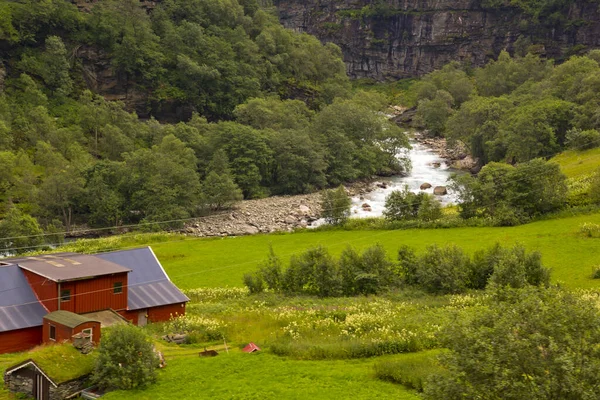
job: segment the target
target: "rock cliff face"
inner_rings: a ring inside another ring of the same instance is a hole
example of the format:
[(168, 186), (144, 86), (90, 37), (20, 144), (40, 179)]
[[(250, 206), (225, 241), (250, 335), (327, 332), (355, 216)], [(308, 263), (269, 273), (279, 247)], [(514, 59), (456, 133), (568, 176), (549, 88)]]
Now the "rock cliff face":
[(511, 52), (519, 37), (530, 40), (536, 51), (550, 58), (557, 59), (592, 48), (600, 47), (600, 15), (597, 3), (580, 0), (553, 16), (554, 24), (547, 19), (537, 24), (531, 22), (529, 17), (515, 8), (489, 9), (481, 8), (479, 0), (275, 0), (280, 20), (286, 28), (315, 35), (325, 42), (332, 42), (341, 47), (350, 77), (354, 78), (395, 79), (422, 75), (440, 67), (452, 60), (463, 61), (479, 67), (505, 49)]

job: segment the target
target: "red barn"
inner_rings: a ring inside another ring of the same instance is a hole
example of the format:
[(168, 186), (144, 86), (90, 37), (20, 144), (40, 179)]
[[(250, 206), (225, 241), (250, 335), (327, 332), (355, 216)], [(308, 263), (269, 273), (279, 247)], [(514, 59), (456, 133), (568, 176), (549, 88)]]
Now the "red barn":
[(0, 263), (0, 353), (23, 351), (51, 338), (52, 333), (56, 336), (60, 334), (66, 337), (90, 329), (94, 330), (91, 319), (75, 315), (112, 309), (135, 324), (168, 320), (172, 316), (185, 314), (185, 304), (189, 300), (170, 280), (151, 249), (147, 248), (120, 251), (95, 255), (85, 255), (68, 253), (4, 260)]

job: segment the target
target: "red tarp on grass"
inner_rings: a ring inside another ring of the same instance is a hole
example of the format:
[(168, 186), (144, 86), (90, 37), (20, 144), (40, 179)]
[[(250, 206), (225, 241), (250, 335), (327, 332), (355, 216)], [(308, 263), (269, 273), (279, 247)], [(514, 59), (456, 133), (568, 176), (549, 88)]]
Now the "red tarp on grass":
[(241, 350), (247, 353), (251, 353), (256, 351), (260, 351), (260, 348), (255, 344), (251, 342), (245, 347)]

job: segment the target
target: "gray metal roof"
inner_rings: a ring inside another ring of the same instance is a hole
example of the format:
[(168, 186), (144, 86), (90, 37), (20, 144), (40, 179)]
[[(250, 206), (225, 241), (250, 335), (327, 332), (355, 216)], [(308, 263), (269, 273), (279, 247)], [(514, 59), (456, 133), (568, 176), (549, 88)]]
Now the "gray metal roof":
[(121, 265), (132, 270), (128, 276), (128, 309), (133, 310), (185, 302), (189, 301), (189, 298), (182, 293), (169, 279), (166, 273), (150, 248), (147, 247), (138, 249), (118, 251), (109, 253), (98, 254), (96, 257)]
[(130, 269), (117, 264), (92, 255), (72, 254), (73, 255), (59, 254), (52, 255), (44, 255), (33, 257), (29, 257), (18, 259), (18, 265), (22, 268), (56, 282), (61, 282), (99, 276), (121, 273), (128, 273)]
[(34, 293), (26, 279), (23, 273), (17, 265), (12, 265), (4, 266), (0, 265), (0, 332), (33, 327), (42, 325), (43, 318), (47, 313), (46, 309), (39, 303)]

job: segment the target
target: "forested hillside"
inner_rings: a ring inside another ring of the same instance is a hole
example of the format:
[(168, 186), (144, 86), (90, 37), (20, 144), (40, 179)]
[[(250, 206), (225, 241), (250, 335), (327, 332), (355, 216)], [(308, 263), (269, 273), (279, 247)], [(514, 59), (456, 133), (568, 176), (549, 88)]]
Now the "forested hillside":
[[(29, 1), (21, 2), (0, 2), (0, 72), (0, 237), (16, 237), (38, 233), (40, 227), (50, 232), (69, 231), (75, 223), (99, 227), (182, 219), (229, 206), (233, 201), (270, 195), (303, 193), (378, 173), (398, 173), (405, 167), (395, 157), (398, 148), (408, 145), (400, 130), (378, 113), (387, 103), (376, 95), (352, 95), (337, 46), (321, 44), (316, 38), (282, 29), (276, 18), (252, 0), (163, 1), (149, 15), (136, 0), (98, 2), (88, 13), (63, 0)], [(108, 73), (132, 95), (117, 102), (103, 86), (104, 97), (94, 92)], [(29, 238), (5, 239), (3, 248), (35, 244)], [(146, 119), (130, 112), (132, 107), (144, 109)], [(93, 64), (90, 54), (102, 56)], [(165, 117), (171, 124), (158, 121)]]
[(462, 141), (483, 166), (490, 161), (516, 163), (525, 162), (538, 157), (550, 157), (568, 147), (580, 150), (600, 146), (600, 140), (598, 112), (600, 103), (600, 52), (595, 50), (584, 56), (575, 56), (558, 65), (530, 54), (512, 57), (506, 52), (501, 53), (498, 59), (489, 63), (485, 67), (473, 70), (465, 70), (455, 63), (447, 65), (442, 69), (426, 76), (411, 89), (417, 106), (416, 125), (428, 129), (431, 135), (444, 136), (453, 141)]

